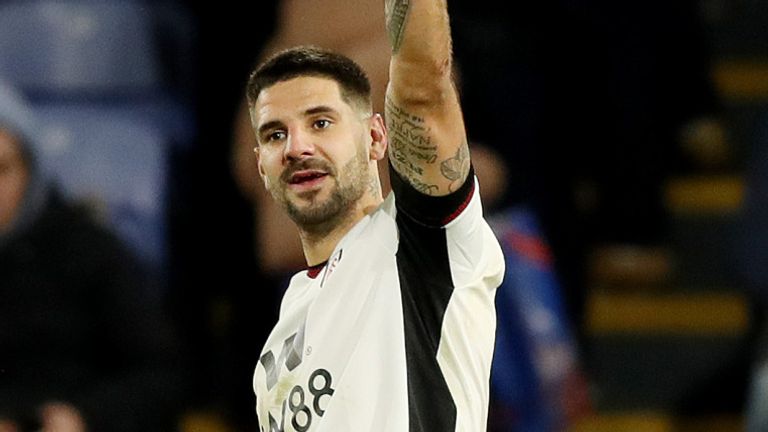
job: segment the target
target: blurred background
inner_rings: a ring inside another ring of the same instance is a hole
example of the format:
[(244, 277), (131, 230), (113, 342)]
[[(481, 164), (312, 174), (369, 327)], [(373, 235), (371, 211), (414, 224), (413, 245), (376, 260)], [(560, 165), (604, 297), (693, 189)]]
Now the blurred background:
[[(768, 431), (768, 334), (764, 323), (768, 294), (768, 4), (763, 0), (693, 0), (628, 2), (569, 0), (482, 2), (449, 0), (460, 93), (487, 214), (507, 254), (507, 276), (498, 296), (499, 324), (489, 429), (495, 431)], [(288, 245), (297, 243), (273, 225), (286, 225), (259, 196), (242, 108), (244, 85), (255, 63), (273, 50), (296, 43), (313, 43), (341, 50), (370, 70), (377, 108), (386, 78), (387, 52), (381, 1), (270, 0), (234, 5), (188, 0), (0, 0), (0, 79), (20, 92), (36, 119), (41, 170), (59, 185), (65, 199), (85, 203), (137, 258), (151, 282), (143, 298), (160, 306), (173, 334), (173, 369), (184, 372), (168, 394), (174, 396), (171, 430), (209, 432), (257, 430), (250, 374), (273, 323), (287, 277), (301, 265)]]

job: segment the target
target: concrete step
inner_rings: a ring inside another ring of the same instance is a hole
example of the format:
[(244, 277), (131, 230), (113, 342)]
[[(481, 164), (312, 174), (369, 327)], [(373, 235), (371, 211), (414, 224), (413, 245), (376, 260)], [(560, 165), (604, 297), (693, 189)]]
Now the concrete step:
[(626, 287), (634, 288), (663, 285), (671, 280), (675, 271), (674, 259), (669, 247), (649, 247), (627, 244), (614, 244), (596, 247), (590, 255), (589, 264), (589, 273), (590, 285), (597, 288)]
[(721, 287), (720, 292), (684, 290), (666, 293), (658, 291), (619, 292), (615, 290), (593, 291), (588, 300), (585, 325), (586, 343), (584, 358), (594, 384), (593, 399), (597, 408), (604, 410), (662, 410), (666, 412), (708, 412), (712, 411), (732, 413), (740, 410), (746, 390), (749, 355), (748, 343), (751, 321), (749, 305), (743, 295)]
[(711, 415), (698, 418), (690, 418), (678, 417), (660, 412), (631, 412), (602, 413), (584, 419), (575, 425), (569, 432), (739, 432), (743, 431), (743, 419), (737, 415)]
[(741, 210), (744, 202), (745, 188), (743, 176), (732, 174), (727, 175), (706, 175), (679, 177), (670, 179), (665, 189), (665, 205), (673, 216), (683, 216), (737, 215)]
[(719, 60), (712, 66), (712, 78), (720, 96), (730, 103), (740, 103), (760, 101), (768, 101), (768, 58), (758, 57), (746, 58), (732, 58)]
[(738, 337), (748, 330), (750, 323), (750, 315), (748, 301), (743, 295), (724, 288), (721, 292), (687, 292), (665, 293), (641, 292), (636, 293), (600, 291), (591, 293), (587, 302), (586, 313), (586, 329), (588, 334), (594, 336), (636, 335), (648, 336), (719, 337)]

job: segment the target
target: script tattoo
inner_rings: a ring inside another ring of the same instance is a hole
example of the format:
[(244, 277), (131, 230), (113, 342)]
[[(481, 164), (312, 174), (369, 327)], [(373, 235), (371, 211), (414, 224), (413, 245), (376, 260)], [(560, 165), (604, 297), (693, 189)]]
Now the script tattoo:
[(405, 22), (408, 14), (409, 6), (409, 0), (387, 0), (385, 4), (385, 11), (388, 33), (393, 52), (397, 52), (399, 50), (402, 40), (405, 26)]
[(411, 184), (415, 189), (424, 194), (429, 195), (436, 195), (439, 189), (437, 185), (429, 184), (421, 182), (416, 179), (410, 179)]
[(386, 114), (387, 124), (390, 134), (390, 140), (389, 153), (391, 161), (397, 172), (409, 181), (420, 192), (430, 195), (436, 194), (439, 189), (437, 185), (425, 183), (423, 179), (424, 169), (418, 162), (433, 164), (437, 161), (437, 147), (431, 140), (423, 119), (406, 111), (387, 98), (386, 103)]
[(447, 179), (451, 181), (449, 191), (454, 192), (454, 184), (458, 183), (460, 184), (465, 178), (469, 171), (470, 163), (468, 145), (466, 141), (457, 149), (456, 154), (452, 157), (441, 162), (440, 169), (443, 176)]

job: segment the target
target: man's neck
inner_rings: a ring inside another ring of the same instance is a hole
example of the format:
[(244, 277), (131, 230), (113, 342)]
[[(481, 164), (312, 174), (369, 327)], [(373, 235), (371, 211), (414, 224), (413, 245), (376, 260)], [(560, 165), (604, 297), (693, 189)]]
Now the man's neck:
[(304, 253), (308, 266), (312, 266), (320, 264), (328, 260), (338, 244), (351, 229), (367, 215), (373, 212), (381, 203), (383, 199), (379, 197), (376, 201), (365, 205), (362, 203), (346, 217), (342, 219), (330, 228), (314, 230), (303, 227), (299, 227), (300, 236)]

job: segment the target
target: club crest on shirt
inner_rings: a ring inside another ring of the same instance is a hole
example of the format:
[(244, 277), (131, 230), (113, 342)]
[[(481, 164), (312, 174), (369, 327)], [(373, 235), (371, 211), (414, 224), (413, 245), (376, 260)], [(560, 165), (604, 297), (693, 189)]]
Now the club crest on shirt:
[(343, 249), (341, 249), (335, 253), (328, 263), (326, 270), (320, 283), (320, 287), (323, 287), (325, 282), (328, 280), (338, 265), (342, 258), (343, 253)]

